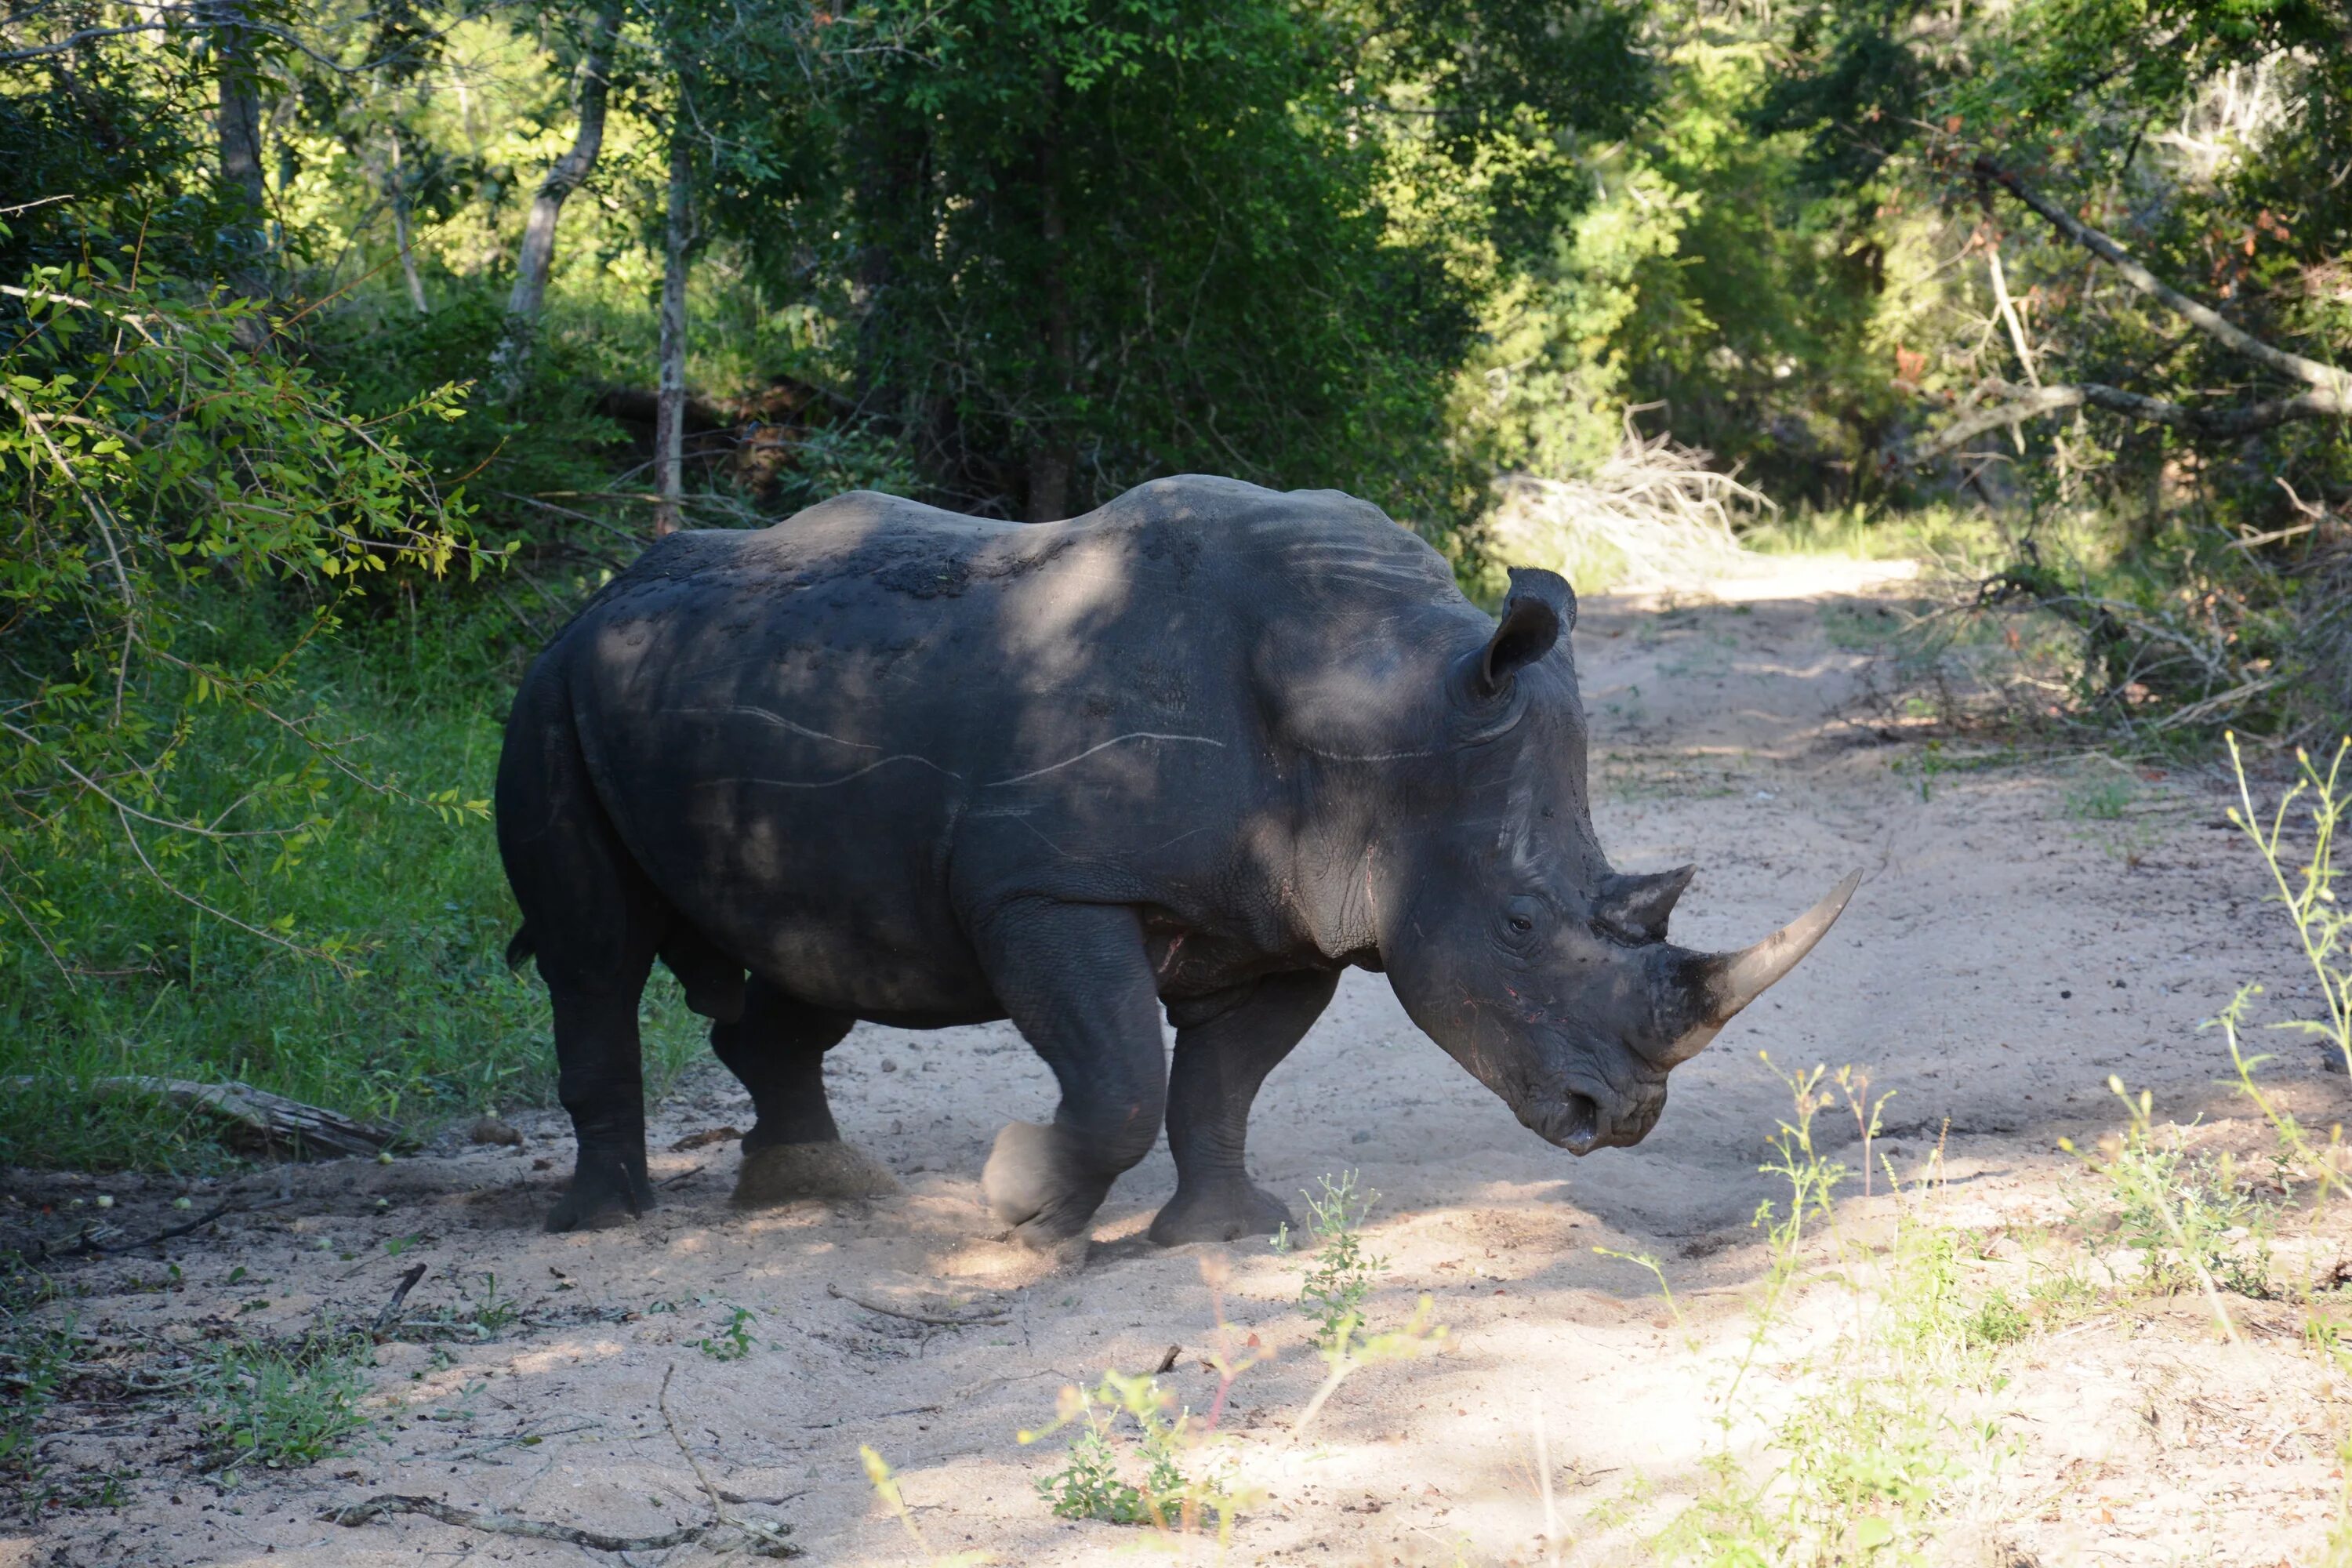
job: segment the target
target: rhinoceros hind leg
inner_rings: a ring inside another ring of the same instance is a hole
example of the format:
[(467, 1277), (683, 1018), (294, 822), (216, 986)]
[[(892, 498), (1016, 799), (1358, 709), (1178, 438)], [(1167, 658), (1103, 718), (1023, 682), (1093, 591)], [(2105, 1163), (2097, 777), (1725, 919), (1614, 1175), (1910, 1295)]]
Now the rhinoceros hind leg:
[(887, 1196), (902, 1190), (897, 1179), (880, 1161), (859, 1147), (838, 1141), (753, 1146), (749, 1137), (731, 1201), (739, 1209), (772, 1206), (805, 1199), (843, 1199)]
[[(544, 1228), (558, 1233), (606, 1226), (636, 1217), (655, 1206), (655, 1194), (647, 1174), (635, 986), (593, 996), (551, 985), (559, 1066), (558, 1096), (573, 1121), (578, 1152), (574, 1173), (566, 1192), (548, 1215)], [(641, 987), (645, 969), (639, 967), (635, 977)]]
[(634, 1220), (656, 1205), (653, 1189), (642, 1163), (641, 1152), (634, 1170), (625, 1156), (615, 1154), (583, 1155), (568, 1188), (547, 1216), (544, 1227), (550, 1234), (604, 1228)]
[(1337, 973), (1317, 971), (1268, 975), (1243, 991), (1170, 1004), (1171, 1017), (1178, 1026), (1168, 1104), (1168, 1136), (1178, 1170), (1178, 1192), (1150, 1226), (1150, 1238), (1162, 1247), (1272, 1233), (1293, 1221), (1284, 1204), (1249, 1180), (1244, 1157), (1248, 1115), (1264, 1078), (1291, 1052), (1328, 1004), (1337, 984)]
[(823, 1072), (824, 1055), (847, 1035), (856, 1020), (850, 1015), (810, 1006), (755, 975), (746, 984), (739, 1016), (713, 1023), (710, 1043), (723, 1064), (742, 1082), (752, 1100), (758, 1121), (743, 1142), (745, 1155), (778, 1146), (838, 1144), (840, 1135), (829, 1106)]

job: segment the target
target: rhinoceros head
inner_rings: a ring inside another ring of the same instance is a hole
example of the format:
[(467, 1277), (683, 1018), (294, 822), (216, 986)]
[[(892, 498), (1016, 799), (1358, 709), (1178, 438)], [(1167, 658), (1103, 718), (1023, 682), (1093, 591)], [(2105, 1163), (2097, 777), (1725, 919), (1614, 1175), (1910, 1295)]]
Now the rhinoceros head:
[(1634, 876), (1614, 873), (1599, 847), (1588, 812), (1586, 728), (1566, 637), (1576, 612), (1570, 585), (1550, 572), (1516, 570), (1500, 623), (1482, 643), (1471, 626), (1429, 648), (1423, 672), (1437, 689), (1413, 704), (1411, 721), (1424, 740), (1433, 724), (1444, 739), (1412, 752), (1392, 783), (1379, 843), (1376, 907), (1381, 963), (1412, 1020), (1507, 1102), (1528, 1128), (1575, 1153), (1639, 1142), (1659, 1120), (1670, 1069), (1699, 1052), (1735, 1015), (1797, 964), (1839, 916), (1859, 879), (1852, 876), (1797, 921), (1751, 948), (1730, 953), (1696, 952), (1666, 941), (1668, 917), (1696, 868)]

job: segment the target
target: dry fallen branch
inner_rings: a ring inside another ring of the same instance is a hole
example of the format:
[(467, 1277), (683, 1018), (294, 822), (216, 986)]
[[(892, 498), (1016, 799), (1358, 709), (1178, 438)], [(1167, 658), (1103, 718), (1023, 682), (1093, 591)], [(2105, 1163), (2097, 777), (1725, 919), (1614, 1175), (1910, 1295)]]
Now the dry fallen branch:
[(1983, 390), (2007, 400), (1963, 416), (1912, 449), (1906, 458), (1911, 464), (1926, 463), (1951, 452), (1985, 433), (2065, 409), (2089, 405), (2216, 439), (2238, 437), (2303, 419), (2352, 416), (2352, 408), (2338, 407), (2314, 394), (2217, 409), (2201, 409), (2092, 382), (2021, 389), (2004, 382), (1990, 382)]
[(427, 1264), (419, 1262), (406, 1271), (384, 1307), (373, 1321), (371, 1331), (373, 1335), (380, 1337), (385, 1334), (394, 1325), (407, 1297), (427, 1271)]
[(2096, 383), (2017, 387), (2002, 381), (1988, 382), (1982, 389), (2001, 401), (1963, 416), (1899, 457), (1905, 466), (1921, 465), (1950, 453), (1987, 432), (2068, 409), (2091, 406), (2218, 440), (2239, 437), (2299, 420), (2352, 418), (2352, 374), (2259, 340), (2216, 311), (2165, 283), (2104, 233), (2086, 224), (1987, 157), (1979, 156), (1973, 166), (1978, 177), (2000, 186), (2055, 227), (2060, 234), (2109, 265), (2129, 284), (2230, 349), (2312, 389), (2295, 395), (2220, 408), (2202, 408)]
[(119, 1242), (99, 1237), (87, 1228), (68, 1247), (52, 1247), (46, 1243), (37, 1244), (32, 1260), (37, 1265), (50, 1260), (83, 1256), (105, 1256), (130, 1252), (193, 1233), (229, 1215), (274, 1208), (294, 1201), (283, 1196), (252, 1204), (234, 1196), (199, 1217), (137, 1240)]
[(846, 1291), (828, 1282), (827, 1294), (877, 1314), (934, 1326), (974, 1326), (1003, 1322), (1007, 1315), (1003, 1308), (985, 1308), (965, 1316), (931, 1313), (882, 1304)]
[(352, 1529), (397, 1512), (420, 1514), (454, 1526), (497, 1533), (565, 1542), (597, 1551), (614, 1552), (657, 1551), (701, 1541), (725, 1525), (715, 1521), (648, 1536), (620, 1536), (569, 1526), (459, 1507), (420, 1495), (384, 1493), (342, 1508), (324, 1510), (320, 1518)]
[(269, 1153), (293, 1152), (316, 1156), (373, 1157), (393, 1141), (394, 1131), (252, 1088), (243, 1083), (206, 1084), (152, 1076), (100, 1078), (89, 1086), (95, 1099), (131, 1094), (160, 1099), (214, 1116), (227, 1124), (231, 1140)]
[(1611, 554), (1623, 560), (1634, 580), (1708, 575), (1734, 566), (1744, 553), (1733, 523), (1741, 513), (1776, 510), (1768, 497), (1709, 465), (1711, 453), (1675, 443), (1667, 434), (1645, 438), (1635, 426), (1629, 409), (1619, 447), (1589, 475), (1565, 479), (1522, 474), (1501, 475), (1493, 484), (1500, 503), (1485, 528), (1488, 553), (1506, 563), (1559, 570)]

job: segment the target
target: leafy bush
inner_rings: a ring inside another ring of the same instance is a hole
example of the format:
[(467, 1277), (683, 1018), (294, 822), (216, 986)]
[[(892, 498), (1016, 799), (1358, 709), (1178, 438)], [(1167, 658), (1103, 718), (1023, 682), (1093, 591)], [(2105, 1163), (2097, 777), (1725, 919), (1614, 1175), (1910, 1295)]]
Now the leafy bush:
[[(148, 271), (133, 245), (68, 266), (43, 266), (6, 296), (22, 303), (22, 329), (0, 355), (0, 509), (9, 519), (0, 585), (11, 655), (0, 681), (1, 865), (0, 963), (48, 962), (72, 985), (74, 950), (87, 933), (56, 900), (48, 868), (118, 847), (131, 861), (117, 874), (152, 879), (209, 918), (269, 942), (340, 963), (342, 946), (244, 898), (235, 911), (185, 891), (173, 874), (191, 856), (264, 877), (291, 869), (330, 830), (329, 794), (337, 776), (405, 800), (415, 796), (352, 764), (349, 734), (293, 679), (301, 653), (337, 630), (346, 604), (401, 571), (426, 580), (482, 566), (459, 495), (445, 500), (397, 440), (401, 426), (460, 416), (458, 389), (446, 384), (369, 420), (356, 417), (309, 371), (239, 342), (258, 320), (250, 301), (190, 302), (190, 288)], [(486, 805), (446, 792), (416, 802), (449, 817), (484, 813)], [(209, 616), (262, 605), (246, 617), (237, 637)]]

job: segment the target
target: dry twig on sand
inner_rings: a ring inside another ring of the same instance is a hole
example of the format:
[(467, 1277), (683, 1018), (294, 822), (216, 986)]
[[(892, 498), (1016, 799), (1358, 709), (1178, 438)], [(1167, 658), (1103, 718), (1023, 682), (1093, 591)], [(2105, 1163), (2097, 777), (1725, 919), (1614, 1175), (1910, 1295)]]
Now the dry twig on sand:
[(828, 1295), (880, 1315), (933, 1326), (979, 1326), (1003, 1322), (1007, 1315), (1006, 1310), (1001, 1307), (986, 1308), (966, 1315), (938, 1314), (881, 1304), (847, 1291), (829, 1283), (826, 1288)]
[(412, 1267), (402, 1279), (386, 1304), (374, 1320), (371, 1329), (372, 1335), (378, 1337), (383, 1336), (395, 1321), (404, 1300), (427, 1270), (427, 1265), (420, 1261)]
[(713, 1521), (648, 1536), (620, 1536), (569, 1526), (460, 1507), (422, 1496), (389, 1493), (375, 1495), (357, 1504), (325, 1510), (320, 1517), (337, 1524), (354, 1528), (396, 1512), (420, 1514), (454, 1526), (497, 1533), (565, 1542), (597, 1551), (617, 1552), (661, 1550), (700, 1541), (714, 1531), (724, 1528), (722, 1521)]
[(730, 1511), (724, 1493), (717, 1488), (687, 1444), (667, 1405), (667, 1392), (676, 1369), (674, 1364), (667, 1366), (657, 1396), (657, 1407), (670, 1436), (709, 1499), (717, 1522), (741, 1532), (761, 1554), (775, 1557), (799, 1556), (800, 1551), (783, 1540), (791, 1527), (765, 1521), (745, 1519)]
[(383, 1493), (355, 1504), (322, 1510), (321, 1519), (353, 1528), (394, 1513), (416, 1513), (450, 1525), (488, 1532), (564, 1542), (594, 1551), (620, 1553), (664, 1550), (690, 1543), (709, 1543), (720, 1536), (739, 1538), (724, 1544), (772, 1559), (802, 1556), (802, 1550), (784, 1540), (793, 1527), (778, 1521), (747, 1518), (732, 1512), (728, 1504), (735, 1496), (716, 1487), (685, 1442), (667, 1403), (675, 1366), (666, 1369), (656, 1403), (667, 1429), (694, 1473), (710, 1504), (714, 1517), (706, 1521), (646, 1536), (625, 1536), (465, 1507), (411, 1494)]
[(69, 1246), (53, 1247), (46, 1242), (37, 1242), (30, 1261), (36, 1265), (79, 1257), (108, 1256), (126, 1253), (188, 1235), (233, 1214), (253, 1212), (281, 1206), (293, 1201), (290, 1196), (282, 1196), (251, 1204), (234, 1194), (230, 1198), (197, 1218), (133, 1241), (116, 1241), (102, 1238), (87, 1227)]

